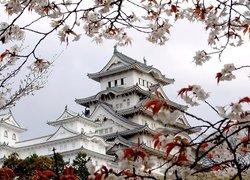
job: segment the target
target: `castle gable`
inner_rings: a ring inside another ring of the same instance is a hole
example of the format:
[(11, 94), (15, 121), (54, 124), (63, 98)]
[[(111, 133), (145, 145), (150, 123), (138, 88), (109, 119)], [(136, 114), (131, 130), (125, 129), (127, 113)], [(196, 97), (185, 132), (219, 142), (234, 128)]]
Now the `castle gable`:
[(128, 121), (127, 119), (123, 117), (118, 115), (110, 106), (110, 105), (104, 103), (100, 103), (95, 109), (91, 115), (90, 118), (97, 122), (101, 123), (107, 120), (111, 120), (113, 121), (121, 127), (124, 127), (126, 129), (133, 129), (139, 126), (138, 125), (138, 124), (131, 122), (133, 121)]
[(3, 122), (13, 126), (19, 127), (20, 129), (20, 126), (16, 121), (13, 116), (11, 112), (4, 114), (0, 116), (0, 122), (2, 122), (3, 124)]
[(100, 73), (103, 72), (104, 72), (112, 70), (119, 68), (122, 68), (128, 66), (128, 64), (126, 63), (121, 59), (115, 55), (113, 55), (110, 60), (107, 64), (100, 72)]
[(77, 113), (74, 112), (68, 109), (66, 105), (65, 108), (65, 109), (61, 116), (55, 121), (58, 121), (66, 119), (72, 118), (78, 115), (77, 114)]
[(51, 134), (53, 135), (46, 140), (48, 141), (52, 141), (66, 138), (74, 136), (76, 136), (78, 133), (68, 129), (66, 127), (62, 126), (60, 126), (54, 134)]
[(181, 113), (177, 119), (176, 118), (176, 122), (184, 125), (188, 127), (191, 127), (187, 120), (185, 116)]

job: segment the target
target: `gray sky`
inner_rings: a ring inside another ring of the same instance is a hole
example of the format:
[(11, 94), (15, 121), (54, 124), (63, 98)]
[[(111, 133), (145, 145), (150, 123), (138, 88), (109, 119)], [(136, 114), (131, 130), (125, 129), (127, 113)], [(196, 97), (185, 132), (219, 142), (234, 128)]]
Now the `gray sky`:
[[(196, 67), (192, 61), (196, 51), (207, 47), (206, 36), (202, 26), (192, 23), (186, 23), (182, 22), (175, 25), (171, 30), (171, 36), (169, 41), (163, 46), (154, 45), (145, 40), (145, 36), (137, 33), (133, 33), (133, 42), (131, 46), (123, 47), (117, 47), (119, 51), (141, 62), (144, 56), (147, 60), (147, 64), (152, 65), (160, 70), (169, 78), (173, 78), (176, 80), (174, 84), (166, 87), (165, 91), (170, 99), (179, 103), (185, 104), (177, 95), (178, 90), (189, 85), (198, 84), (202, 86), (206, 92), (211, 92), (211, 97), (207, 100), (214, 105), (225, 105), (231, 102), (236, 102), (240, 97), (249, 96), (250, 89), (247, 69), (234, 73), (237, 75), (237, 79), (231, 82), (221, 82), (218, 86), (215, 79), (215, 74), (220, 71), (224, 63), (235, 62), (236, 66), (242, 65), (246, 65), (249, 55), (249, 45), (236, 49), (227, 50), (223, 55), (223, 62), (219, 62), (217, 55), (202, 67)], [(28, 129), (22, 136), (23, 139), (45, 135), (56, 130), (46, 124), (47, 121), (54, 120), (60, 116), (66, 104), (73, 111), (80, 112), (85, 109), (74, 102), (74, 98), (81, 98), (93, 95), (99, 91), (99, 84), (85, 76), (89, 73), (97, 72), (108, 62), (112, 55), (113, 51), (114, 42), (110, 41), (106, 41), (101, 45), (96, 45), (90, 38), (84, 37), (78, 42), (70, 42), (69, 46), (61, 45), (56, 34), (50, 36), (42, 45), (39, 51), (42, 57), (49, 59), (63, 50), (65, 50), (56, 61), (53, 70), (45, 87), (41, 90), (36, 92), (34, 96), (23, 97), (12, 110), (16, 119), (20, 125)], [(216, 121), (215, 113), (203, 105), (199, 107), (190, 108), (189, 111), (210, 121)], [(191, 124), (198, 124), (195, 120), (188, 118)]]

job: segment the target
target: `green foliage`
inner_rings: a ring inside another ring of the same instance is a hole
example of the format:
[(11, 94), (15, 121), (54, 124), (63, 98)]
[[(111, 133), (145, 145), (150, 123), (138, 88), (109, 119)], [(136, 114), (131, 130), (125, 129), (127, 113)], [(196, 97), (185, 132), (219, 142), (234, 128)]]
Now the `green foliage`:
[(92, 159), (85, 154), (86, 153), (80, 152), (79, 152), (73, 161), (73, 164), (72, 164), (75, 169), (75, 176), (76, 174), (78, 178), (82, 180), (87, 180), (89, 175), (88, 168), (87, 170), (86, 163)]
[[(52, 164), (52, 169), (55, 173), (62, 174), (64, 173), (65, 166), (69, 163), (67, 161), (66, 163), (63, 159), (63, 156), (61, 154), (57, 153), (55, 153), (53, 157), (51, 157), (52, 162), (53, 166)], [(58, 171), (57, 173), (57, 169), (58, 167)]]
[[(52, 171), (56, 173), (58, 168), (58, 178), (60, 174), (61, 175), (65, 174), (65, 168), (69, 163), (64, 161), (62, 155), (58, 153), (55, 153), (53, 157), (38, 156), (37, 154), (34, 154), (25, 158), (26, 159), (21, 159), (17, 153), (12, 153), (14, 154), (9, 155), (7, 159), (4, 162), (3, 166), (9, 168), (13, 170), (16, 176), (17, 176), (21, 179), (28, 179), (32, 177), (34, 177), (36, 171), (44, 172), (45, 171)], [(73, 161), (72, 167), (75, 169), (74, 175), (75, 175), (81, 180), (87, 180), (88, 178), (89, 173), (86, 164), (90, 159), (85, 153), (79, 152)]]
[(16, 176), (18, 176), (25, 179), (33, 175), (34, 171), (37, 170), (43, 171), (46, 170), (52, 170), (53, 168), (53, 162), (50, 158), (43, 156), (39, 156), (35, 154), (32, 155), (23, 159), (19, 158), (19, 155), (16, 153), (12, 153), (12, 154), (8, 156), (8, 157), (4, 162), (3, 166), (11, 169), (15, 172)]
[(8, 158), (4, 161), (3, 166), (6, 167), (10, 168), (11, 169), (15, 172), (15, 175), (20, 177), (22, 178), (26, 178), (29, 170), (28, 170), (26, 162), (22, 159), (20, 159), (18, 154), (17, 153), (13, 153), (9, 155)]

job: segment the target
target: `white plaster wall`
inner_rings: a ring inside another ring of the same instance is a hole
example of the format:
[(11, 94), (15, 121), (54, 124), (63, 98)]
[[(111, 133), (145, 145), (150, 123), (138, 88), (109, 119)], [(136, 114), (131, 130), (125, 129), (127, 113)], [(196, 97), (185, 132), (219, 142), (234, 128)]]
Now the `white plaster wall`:
[(145, 82), (149, 82), (153, 84), (157, 84), (158, 83), (157, 80), (155, 80), (151, 74), (139, 72), (137, 70), (134, 74), (134, 77), (135, 81), (142, 89), (147, 90), (148, 90), (148, 86), (147, 88), (146, 85), (144, 86), (139, 83), (139, 78), (142, 78), (140, 79), (147, 81)]
[[(122, 96), (120, 95), (115, 98), (111, 100), (107, 100), (106, 102), (112, 105), (115, 110), (119, 110), (129, 108), (134, 106), (138, 103), (139, 99), (139, 97), (137, 95), (133, 94), (129, 96)], [(129, 104), (128, 106), (128, 102), (129, 100)]]
[[(4, 143), (2, 142), (8, 143), (9, 146), (14, 146), (14, 145), (19, 138), (18, 133), (12, 129), (1, 126), (0, 127), (0, 143)], [(5, 138), (4, 133), (7, 129), (8, 137), (6, 137)], [(16, 140), (12, 139), (13, 134), (14, 132), (16, 136)]]
[(136, 84), (136, 78), (134, 77), (135, 75), (135, 71), (130, 72), (126, 71), (127, 72), (124, 72), (117, 74), (104, 77), (100, 79), (100, 86), (101, 90), (106, 90), (108, 86), (108, 83), (110, 80), (113, 84), (114, 80), (120, 80), (121, 78), (125, 78), (124, 81), (124, 85), (120, 85), (120, 87), (126, 87), (131, 86)]
[(88, 124), (85, 122), (81, 121), (77, 121), (76, 123), (75, 121), (76, 127), (76, 128), (72, 130), (79, 132), (80, 133), (81, 133), (83, 129), (83, 132), (87, 133), (91, 133), (95, 132), (95, 126), (90, 124)]

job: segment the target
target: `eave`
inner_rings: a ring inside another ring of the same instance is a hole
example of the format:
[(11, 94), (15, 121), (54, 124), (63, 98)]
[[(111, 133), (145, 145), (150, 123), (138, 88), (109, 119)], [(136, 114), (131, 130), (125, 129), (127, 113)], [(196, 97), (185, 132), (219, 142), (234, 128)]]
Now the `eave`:
[(105, 96), (105, 95), (107, 96), (111, 94), (114, 94), (115, 96), (124, 95), (134, 92), (140, 93), (145, 96), (150, 96), (150, 92), (145, 90), (144, 90), (137, 85), (133, 85), (135, 86), (132, 86), (124, 88), (119, 87), (115, 88), (111, 88), (101, 91), (95, 95), (86, 98), (76, 99), (75, 98), (75, 102), (79, 104), (87, 107), (91, 104), (94, 103), (94, 104), (99, 102), (101, 100), (103, 95)]
[(16, 126), (5, 122), (0, 122), (0, 125), (5, 126), (7, 128), (13, 129), (13, 130), (18, 132), (21, 133), (27, 131), (27, 129), (19, 127)]
[[(152, 148), (148, 147), (145, 143), (141, 143), (139, 146), (148, 154), (156, 156), (162, 158), (167, 159), (166, 154), (165, 152)], [(133, 148), (138, 147), (138, 144), (127, 140), (121, 137), (117, 137), (114, 141), (114, 145), (113, 148), (116, 145), (121, 144), (125, 145), (127, 147), (131, 147)], [(108, 154), (115, 154), (115, 151), (110, 150), (112, 149), (112, 148), (107, 151)]]
[(129, 65), (125, 67), (118, 68), (111, 70), (103, 72), (92, 73), (88, 73), (87, 76), (91, 79), (96, 80), (94, 81), (100, 82), (100, 79), (104, 77), (119, 73), (128, 71), (129, 70), (135, 70), (143, 73), (152, 74), (157, 72), (158, 75), (159, 73), (159, 77), (155, 77), (163, 86), (166, 85), (174, 83), (174, 79), (170, 79), (165, 77), (165, 76), (160, 73), (160, 71), (152, 67), (150, 70), (146, 69), (135, 63), (130, 65)]
[(90, 124), (96, 127), (100, 126), (101, 125), (97, 123), (82, 117), (83, 116), (78, 115), (67, 119), (52, 121), (48, 121), (47, 124), (50, 125), (55, 126), (64, 124), (68, 122), (76, 121), (80, 121), (85, 122), (88, 124)]
[(154, 135), (158, 133), (159, 132), (154, 131), (153, 129), (149, 128), (147, 124), (143, 125), (142, 125), (139, 127), (134, 129), (122, 131), (109, 134), (101, 136), (105, 139), (108, 140), (109, 140), (119, 137), (119, 136), (124, 137), (135, 135), (139, 133), (143, 133), (146, 132), (152, 134), (150, 135)]

